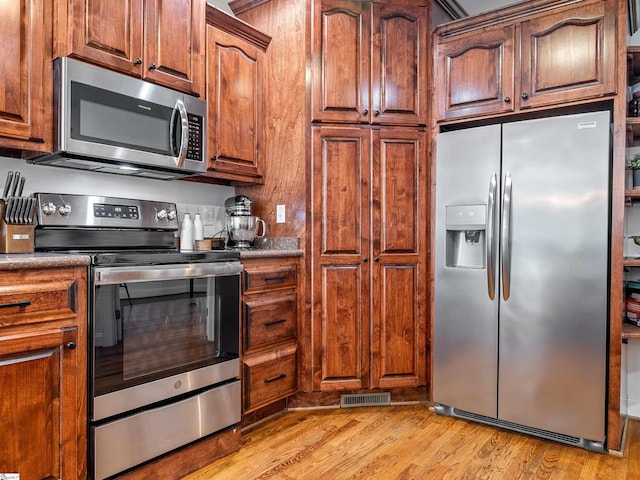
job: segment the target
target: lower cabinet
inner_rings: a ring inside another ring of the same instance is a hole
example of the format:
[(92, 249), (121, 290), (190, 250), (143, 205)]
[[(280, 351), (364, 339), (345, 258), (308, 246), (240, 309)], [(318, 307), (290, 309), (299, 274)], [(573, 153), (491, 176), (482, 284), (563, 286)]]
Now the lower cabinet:
[(243, 394), (243, 413), (249, 413), (297, 392), (297, 371), (298, 291), (298, 258), (294, 257), (265, 258), (243, 259), (244, 270), (243, 283), (242, 327)]
[(0, 431), (3, 437), (0, 453), (0, 473), (19, 473), (21, 479), (42, 479), (46, 478), (73, 479), (86, 478), (86, 282), (86, 266), (73, 268), (3, 271), (0, 277), (0, 402)]

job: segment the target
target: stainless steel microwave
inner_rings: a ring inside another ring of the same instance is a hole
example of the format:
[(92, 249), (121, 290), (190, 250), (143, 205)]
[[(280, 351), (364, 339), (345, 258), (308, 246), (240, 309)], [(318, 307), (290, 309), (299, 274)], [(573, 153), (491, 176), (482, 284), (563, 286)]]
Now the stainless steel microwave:
[(28, 159), (29, 163), (52, 165), (80, 169), (162, 179), (172, 179), (206, 172), (206, 102), (198, 98), (154, 84), (65, 57), (56, 59), (54, 65), (55, 144), (53, 153), (42, 154)]

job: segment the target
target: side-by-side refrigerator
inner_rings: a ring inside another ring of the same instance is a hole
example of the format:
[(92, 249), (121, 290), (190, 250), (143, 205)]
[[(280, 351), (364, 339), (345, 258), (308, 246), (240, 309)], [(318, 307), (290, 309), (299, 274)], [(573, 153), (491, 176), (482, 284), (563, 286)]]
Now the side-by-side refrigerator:
[(610, 112), (602, 111), (491, 125), (442, 133), (437, 137), (435, 288), (433, 394), (437, 412), (487, 423), (598, 451), (605, 450), (609, 270), (610, 154)]

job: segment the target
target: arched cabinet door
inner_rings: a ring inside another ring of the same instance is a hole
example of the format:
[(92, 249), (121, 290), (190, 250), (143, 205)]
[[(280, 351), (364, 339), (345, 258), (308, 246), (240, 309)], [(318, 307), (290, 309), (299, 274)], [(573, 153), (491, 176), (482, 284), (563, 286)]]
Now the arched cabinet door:
[(613, 54), (615, 47), (615, 16), (606, 13), (607, 2), (600, 1), (589, 5), (570, 9), (521, 23), (521, 90), (518, 95), (521, 109), (567, 102), (601, 96), (615, 92), (615, 58)]
[(513, 98), (514, 84), (514, 45), (515, 27), (511, 25), (479, 31), (475, 31), (470, 34), (440, 40), (436, 47), (436, 92), (438, 92), (437, 108), (439, 120), (497, 113), (506, 113), (514, 111), (515, 103)]

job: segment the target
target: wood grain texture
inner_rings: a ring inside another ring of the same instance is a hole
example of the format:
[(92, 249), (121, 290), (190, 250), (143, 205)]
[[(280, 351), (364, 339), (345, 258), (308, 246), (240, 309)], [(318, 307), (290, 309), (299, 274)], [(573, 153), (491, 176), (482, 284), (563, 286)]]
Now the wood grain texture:
[[(307, 191), (306, 184), (307, 149), (306, 124), (306, 54), (305, 45), (307, 5), (299, 0), (274, 0), (262, 4), (241, 14), (240, 18), (272, 37), (264, 58), (262, 74), (264, 95), (262, 99), (263, 117), (260, 134), (260, 150), (264, 163), (263, 186), (236, 187), (236, 193), (248, 195), (254, 202), (254, 213), (267, 222), (267, 236), (300, 238), (302, 248), (304, 248)], [(276, 224), (276, 207), (279, 203), (286, 206), (286, 223)]]
[(184, 480), (317, 479), (349, 480), (358, 479), (390, 479), (453, 480), (478, 478), (492, 479), (617, 480), (632, 480), (640, 476), (640, 422), (630, 422), (624, 457), (593, 453), (577, 448), (463, 420), (438, 416), (422, 405), (294, 411), (264, 423), (243, 434), (240, 450), (188, 476)]

